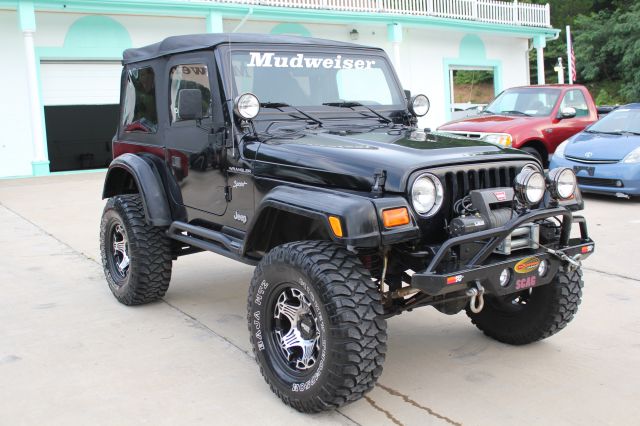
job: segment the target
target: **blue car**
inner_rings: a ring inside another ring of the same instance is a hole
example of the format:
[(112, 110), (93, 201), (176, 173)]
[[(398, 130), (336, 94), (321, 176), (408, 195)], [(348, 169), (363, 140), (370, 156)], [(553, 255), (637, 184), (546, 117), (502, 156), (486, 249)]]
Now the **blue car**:
[(635, 196), (640, 195), (640, 102), (620, 107), (579, 133), (565, 141), (556, 149), (550, 164), (550, 169), (558, 167), (565, 167), (572, 168), (576, 174), (579, 187), (584, 192), (590, 192), (615, 195), (622, 197)]

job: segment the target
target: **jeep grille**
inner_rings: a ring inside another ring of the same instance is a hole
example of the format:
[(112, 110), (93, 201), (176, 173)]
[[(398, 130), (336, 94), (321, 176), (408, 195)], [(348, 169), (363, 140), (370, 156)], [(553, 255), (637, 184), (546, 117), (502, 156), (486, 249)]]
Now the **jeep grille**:
[(512, 187), (516, 176), (526, 164), (533, 164), (527, 161), (486, 163), (447, 167), (429, 170), (440, 178), (444, 186), (445, 198), (440, 212), (432, 218), (425, 220), (419, 220), (419, 224), (426, 242), (440, 242), (447, 237), (446, 225), (454, 218), (453, 206), (455, 202), (468, 195), (470, 191), (477, 189), (483, 189), (501, 187)]

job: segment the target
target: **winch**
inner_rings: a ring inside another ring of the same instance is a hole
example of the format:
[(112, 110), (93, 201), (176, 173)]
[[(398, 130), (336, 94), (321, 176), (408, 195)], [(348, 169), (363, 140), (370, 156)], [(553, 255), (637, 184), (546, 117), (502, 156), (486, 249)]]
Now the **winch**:
[[(502, 226), (518, 215), (513, 208), (515, 195), (513, 187), (472, 190), (469, 195), (455, 204), (453, 209), (462, 214), (450, 221), (449, 230), (451, 236), (460, 236)], [(496, 253), (508, 255), (515, 250), (537, 247), (539, 242), (539, 225), (531, 223), (519, 227), (503, 240), (501, 244), (495, 249)]]

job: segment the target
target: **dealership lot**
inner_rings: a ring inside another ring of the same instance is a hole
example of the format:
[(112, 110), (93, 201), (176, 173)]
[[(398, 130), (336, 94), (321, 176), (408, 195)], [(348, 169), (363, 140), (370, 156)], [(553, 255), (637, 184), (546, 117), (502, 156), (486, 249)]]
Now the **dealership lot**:
[(448, 318), (427, 307), (389, 320), (389, 348), (384, 372), (377, 387), (366, 398), (332, 413), (311, 416), (300, 414), (283, 405), (267, 388), (250, 353), (245, 314), (246, 292), (253, 269), (207, 252), (185, 257), (175, 262), (172, 282), (164, 302), (130, 309), (117, 303), (106, 286), (99, 261), (98, 225), (103, 203), (100, 197), (103, 172), (0, 181), (0, 313), (0, 424), (88, 424), (191, 424), (195, 423), (262, 424), (308, 423), (313, 424), (529, 424), (628, 424), (637, 422), (640, 372), (635, 366), (640, 356), (640, 273), (636, 252), (640, 241), (640, 201), (588, 196), (586, 214), (598, 251), (585, 263), (584, 301), (576, 318), (565, 331), (543, 342), (525, 347), (509, 347), (483, 337), (462, 314)]

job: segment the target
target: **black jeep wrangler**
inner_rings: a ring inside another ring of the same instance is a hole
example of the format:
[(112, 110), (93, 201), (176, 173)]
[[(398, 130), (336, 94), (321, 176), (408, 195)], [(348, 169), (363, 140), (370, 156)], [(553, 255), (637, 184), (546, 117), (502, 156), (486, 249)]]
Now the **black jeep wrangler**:
[(285, 403), (305, 413), (331, 409), (362, 397), (380, 377), (386, 353), (386, 318), (427, 305), (449, 315), (465, 310), (473, 323), (490, 338), (517, 346), (549, 337), (565, 327), (577, 311), (583, 286), (580, 261), (595, 250), (583, 218), (571, 214), (584, 206), (571, 169), (555, 169), (545, 174), (539, 162), (525, 153), (469, 139), (442, 135), (417, 127), (417, 117), (428, 113), (429, 101), (423, 94), (412, 97), (402, 87), (383, 49), (308, 38), (242, 34), (209, 34), (172, 37), (151, 46), (124, 51), (120, 124), (113, 143), (114, 157), (104, 183), (105, 206), (100, 233), (102, 261), (109, 287), (120, 302), (132, 306), (162, 299), (169, 285), (173, 261), (180, 256), (207, 250), (257, 267), (249, 289), (247, 318), (254, 355), (269, 386)]

